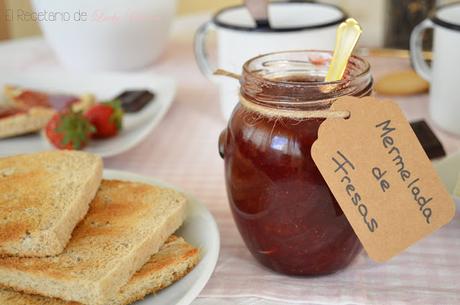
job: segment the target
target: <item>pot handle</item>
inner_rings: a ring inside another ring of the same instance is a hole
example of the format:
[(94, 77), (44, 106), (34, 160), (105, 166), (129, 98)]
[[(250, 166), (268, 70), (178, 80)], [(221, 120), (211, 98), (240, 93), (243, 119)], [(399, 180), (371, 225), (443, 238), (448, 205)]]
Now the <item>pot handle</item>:
[(220, 155), (223, 160), (225, 155), (225, 150), (227, 139), (227, 129), (224, 129), (220, 134), (218, 144), (219, 155)]
[(423, 54), (422, 45), (423, 47), (423, 34), (427, 28), (433, 28), (434, 24), (430, 19), (425, 19), (424, 21), (417, 25), (414, 29), (411, 34), (410, 41), (410, 53), (413, 64), (416, 71), (419, 75), (427, 81), (430, 82), (432, 77), (431, 76), (431, 69), (424, 59)]
[(213, 80), (216, 78), (213, 74), (215, 68), (211, 67), (208, 54), (206, 47), (206, 41), (210, 30), (215, 30), (215, 26), (212, 21), (208, 21), (199, 27), (195, 34), (194, 41), (194, 52), (197, 63), (200, 70), (208, 79)]

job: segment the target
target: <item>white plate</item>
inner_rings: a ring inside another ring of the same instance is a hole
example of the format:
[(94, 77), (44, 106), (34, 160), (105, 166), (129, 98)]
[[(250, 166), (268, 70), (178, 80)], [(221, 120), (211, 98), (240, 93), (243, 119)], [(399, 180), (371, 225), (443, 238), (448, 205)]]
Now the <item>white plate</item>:
[[(148, 73), (140, 74), (73, 74), (61, 72), (26, 73), (8, 72), (2, 71), (0, 78), (0, 86), (7, 84), (17, 85), (23, 87), (52, 92), (76, 94), (93, 93), (98, 100), (112, 99), (125, 90), (134, 89), (146, 89), (155, 93), (155, 99), (140, 112), (133, 114), (126, 114), (124, 118), (124, 127), (118, 136), (109, 139), (91, 141), (85, 150), (99, 155), (103, 157), (107, 157), (119, 154), (128, 150), (142, 141), (160, 121), (170, 107), (175, 94), (175, 81), (171, 78)], [(50, 149), (50, 145), (39, 133), (0, 140), (0, 156), (13, 155), (21, 153), (30, 153)]]
[[(188, 242), (201, 250), (201, 258), (197, 266), (186, 276), (177, 282), (170, 286), (153, 295), (147, 296), (144, 300), (133, 303), (136, 305), (188, 305), (197, 297), (209, 279), (216, 265), (219, 253), (220, 243), (218, 228), (214, 219), (208, 210), (199, 202), (195, 199), (185, 194), (188, 200), (188, 208), (186, 220), (182, 226), (175, 234), (181, 236)], [(180, 191), (173, 186), (158, 181), (154, 179), (120, 171), (112, 170), (104, 170), (104, 178), (109, 179), (114, 179), (136, 181), (167, 187)]]

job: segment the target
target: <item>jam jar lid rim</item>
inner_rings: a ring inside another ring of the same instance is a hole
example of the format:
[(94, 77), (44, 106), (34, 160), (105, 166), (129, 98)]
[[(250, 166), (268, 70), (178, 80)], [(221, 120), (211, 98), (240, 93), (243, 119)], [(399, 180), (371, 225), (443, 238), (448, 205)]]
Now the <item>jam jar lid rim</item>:
[[(310, 84), (303, 82), (290, 81), (269, 79), (264, 77), (259, 74), (249, 70), (249, 65), (254, 61), (261, 58), (268, 56), (277, 54), (298, 53), (308, 53), (312, 52), (323, 53), (327, 53), (331, 54), (333, 51), (325, 50), (321, 50), (310, 49), (306, 50), (294, 50), (273, 52), (262, 54), (252, 58), (246, 61), (243, 65), (243, 70), (244, 74), (248, 75), (262, 81), (275, 84), (283, 85), (298, 85), (307, 86), (312, 85), (316, 86), (339, 85), (345, 83), (351, 79), (342, 79), (337, 81), (329, 82), (315, 82)], [(353, 76), (352, 79), (356, 79), (365, 75), (370, 72), (370, 65), (368, 61), (359, 56), (353, 54), (350, 58), (356, 59), (360, 61), (365, 64), (364, 70), (358, 74)]]
[(230, 6), (222, 9), (218, 11), (213, 15), (212, 20), (215, 24), (219, 26), (227, 29), (248, 32), (270, 33), (289, 32), (293, 32), (307, 30), (312, 30), (319, 29), (332, 26), (337, 25), (344, 21), (348, 18), (347, 12), (337, 5), (330, 3), (324, 3), (311, 1), (299, 0), (284, 0), (280, 1), (271, 2), (270, 5), (284, 5), (297, 4), (314, 5), (326, 7), (334, 9), (338, 11), (342, 15), (337, 18), (330, 21), (311, 25), (305, 25), (285, 27), (256, 27), (237, 25), (228, 23), (220, 20), (219, 17), (223, 14), (229, 11), (237, 9), (243, 8), (246, 6), (243, 4)]

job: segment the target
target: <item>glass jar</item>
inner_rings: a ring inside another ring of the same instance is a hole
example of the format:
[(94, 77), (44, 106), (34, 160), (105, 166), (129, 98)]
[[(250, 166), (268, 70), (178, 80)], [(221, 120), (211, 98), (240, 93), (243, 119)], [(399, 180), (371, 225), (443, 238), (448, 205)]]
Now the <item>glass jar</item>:
[(238, 228), (249, 250), (260, 263), (278, 272), (293, 275), (316, 275), (332, 273), (347, 266), (361, 250), (361, 245), (350, 225), (311, 157), (310, 149), (317, 136), (318, 128), (324, 119), (335, 114), (328, 109), (337, 97), (351, 95), (360, 97), (371, 95), (373, 82), (368, 62), (356, 56), (351, 58), (344, 78), (340, 81), (327, 83), (323, 82), (332, 54), (326, 51), (288, 51), (259, 56), (245, 63), (241, 78), (240, 103), (236, 106), (227, 127), (222, 133), (219, 140), (219, 150), (225, 161), (226, 186), (232, 213)]

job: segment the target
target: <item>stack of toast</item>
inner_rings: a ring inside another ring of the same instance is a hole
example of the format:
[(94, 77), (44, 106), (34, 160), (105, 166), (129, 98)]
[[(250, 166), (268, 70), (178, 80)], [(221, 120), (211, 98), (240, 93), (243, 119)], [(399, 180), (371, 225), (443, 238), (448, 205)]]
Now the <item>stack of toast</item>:
[(171, 284), (186, 275), (198, 262), (200, 252), (181, 238), (173, 235), (185, 220), (186, 198), (176, 191), (141, 183), (112, 180), (102, 180), (102, 159), (86, 152), (54, 151), (4, 158), (0, 158), (0, 278), (0, 305), (75, 305), (79, 304), (96, 305), (120, 305), (129, 304)]

